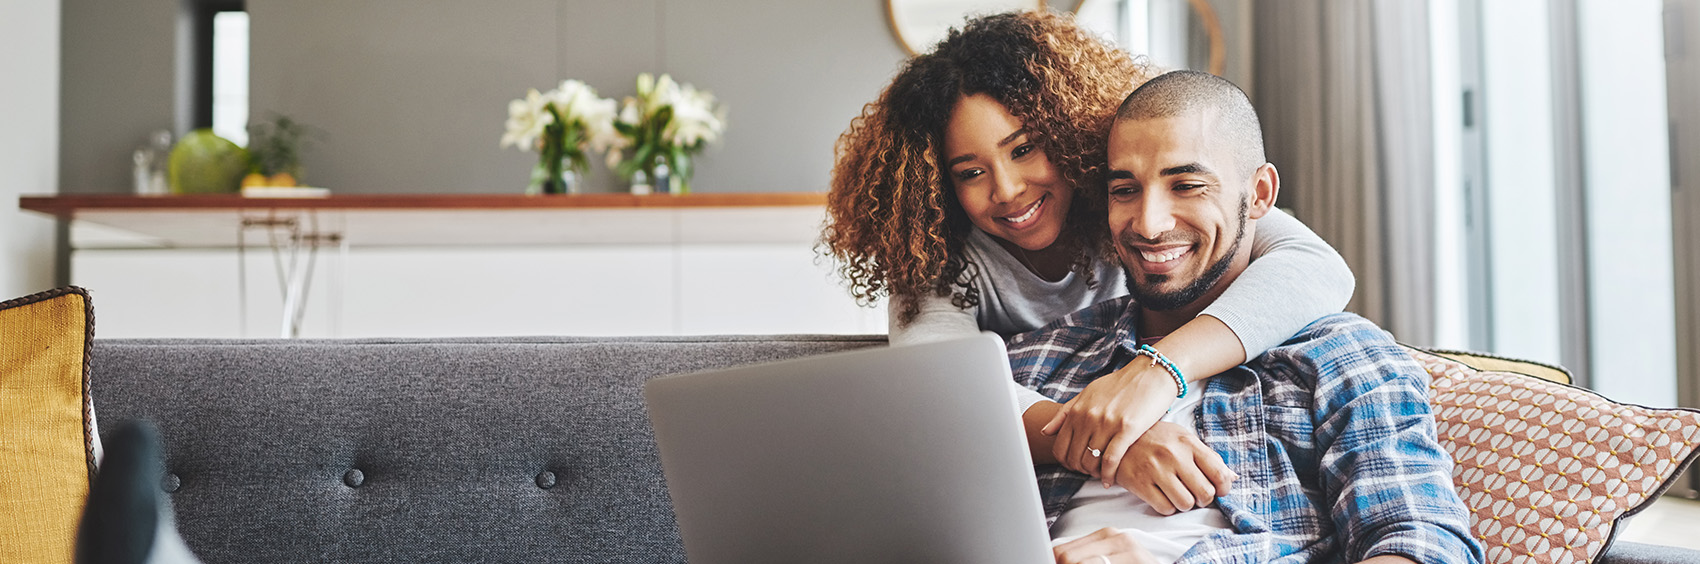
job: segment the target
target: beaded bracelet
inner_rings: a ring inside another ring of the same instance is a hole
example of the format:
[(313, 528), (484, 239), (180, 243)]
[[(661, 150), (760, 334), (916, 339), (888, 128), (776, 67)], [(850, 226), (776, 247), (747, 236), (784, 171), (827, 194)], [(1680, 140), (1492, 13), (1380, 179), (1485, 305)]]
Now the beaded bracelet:
[(1183, 397), (1187, 394), (1188, 388), (1187, 383), (1179, 368), (1157, 350), (1149, 345), (1142, 344), (1134, 351), (1137, 356), (1147, 356), (1152, 358), (1153, 366), (1161, 365), (1173, 378), (1179, 392), (1176, 397)]

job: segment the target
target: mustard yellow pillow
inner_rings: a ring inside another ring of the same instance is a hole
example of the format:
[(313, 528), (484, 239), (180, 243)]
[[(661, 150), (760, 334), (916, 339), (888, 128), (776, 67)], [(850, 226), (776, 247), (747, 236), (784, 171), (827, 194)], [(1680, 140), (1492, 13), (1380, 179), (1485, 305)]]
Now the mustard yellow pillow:
[(1427, 353), (1450, 359), (1464, 364), (1479, 371), (1496, 372), (1508, 372), (1529, 375), (1549, 381), (1568, 385), (1573, 383), (1572, 375), (1562, 367), (1526, 360), (1514, 359), (1478, 352), (1424, 349), (1419, 349)]
[(0, 303), (0, 511), (8, 525), (0, 528), (0, 562), (72, 563), (76, 531), (94, 469), (94, 434), (88, 376), (93, 317), (86, 290), (70, 286)]

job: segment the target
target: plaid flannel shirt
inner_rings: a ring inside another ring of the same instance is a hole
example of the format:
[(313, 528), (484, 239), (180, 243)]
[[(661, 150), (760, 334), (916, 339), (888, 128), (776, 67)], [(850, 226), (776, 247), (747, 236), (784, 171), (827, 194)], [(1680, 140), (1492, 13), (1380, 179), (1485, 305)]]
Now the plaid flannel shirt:
[[(1483, 549), (1470, 533), (1470, 516), (1451, 484), (1452, 460), (1439, 444), (1427, 398), (1428, 375), (1388, 334), (1356, 315), (1336, 314), (1316, 321), (1287, 342), (1228, 372), (1208, 378), (1195, 426), (1199, 436), (1240, 476), (1228, 495), (1215, 500), (1234, 529), (1208, 536), (1183, 555), (1178, 562), (1356, 562), (1376, 555), (1397, 554), (1425, 564), (1483, 562)], [(1089, 383), (1134, 359), (1138, 305), (1126, 297), (1097, 304), (1035, 331), (1011, 338), (1008, 348), (1016, 381), (1061, 403), (1071, 399)], [(1039, 483), (1048, 520), (1052, 525), (1088, 477), (1053, 465), (1039, 468)]]

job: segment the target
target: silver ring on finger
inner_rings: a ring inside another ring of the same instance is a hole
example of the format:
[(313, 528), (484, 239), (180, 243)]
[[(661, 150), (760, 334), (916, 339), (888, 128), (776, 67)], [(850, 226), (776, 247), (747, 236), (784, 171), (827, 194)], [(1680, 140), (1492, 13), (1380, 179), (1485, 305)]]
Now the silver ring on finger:
[(1088, 451), (1094, 458), (1101, 457), (1102, 451), (1101, 449), (1088, 447)]
[(1100, 554), (1098, 557), (1101, 560), (1102, 564), (1113, 564), (1107, 555)]

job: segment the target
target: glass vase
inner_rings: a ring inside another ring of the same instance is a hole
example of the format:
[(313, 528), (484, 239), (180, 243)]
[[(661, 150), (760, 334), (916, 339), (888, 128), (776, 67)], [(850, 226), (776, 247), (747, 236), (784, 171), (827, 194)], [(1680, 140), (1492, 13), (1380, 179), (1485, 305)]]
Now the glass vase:
[(561, 162), (551, 167), (547, 161), (541, 160), (533, 169), (526, 195), (553, 195), (576, 194), (580, 192), (578, 173), (565, 162)]
[(690, 183), (690, 177), (692, 170), (689, 154), (674, 153), (671, 158), (657, 155), (652, 165), (648, 168), (655, 192), (660, 194), (683, 195), (689, 193)]

